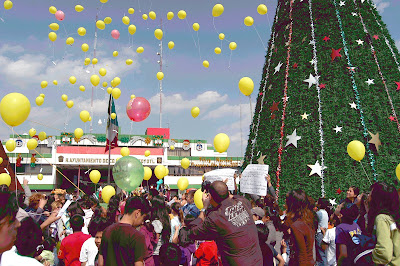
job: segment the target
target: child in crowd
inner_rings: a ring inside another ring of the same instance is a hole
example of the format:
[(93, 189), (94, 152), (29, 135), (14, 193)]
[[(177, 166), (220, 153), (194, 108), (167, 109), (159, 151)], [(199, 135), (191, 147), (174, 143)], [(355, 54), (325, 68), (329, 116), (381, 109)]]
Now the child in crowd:
[(321, 245), (322, 249), (326, 252), (327, 266), (335, 266), (337, 265), (336, 260), (336, 246), (335, 242), (336, 236), (336, 225), (340, 223), (340, 222), (337, 216), (333, 214), (328, 224), (328, 230), (322, 229), (323, 234), (324, 234)]
[(155, 246), (157, 246), (158, 241), (156, 233), (154, 229), (154, 227), (150, 220), (146, 220), (142, 226), (140, 227), (140, 231), (145, 237), (145, 241), (147, 249), (147, 255), (144, 259), (145, 265), (148, 266), (154, 266), (155, 264), (153, 256), (153, 251)]
[(273, 266), (274, 264), (274, 258), (276, 258), (279, 262), (278, 266), (283, 266), (285, 263), (281, 255), (279, 255), (277, 251), (269, 244), (266, 243), (268, 238), (269, 232), (269, 231), (268, 227), (264, 224), (257, 224), (256, 227), (257, 227), (259, 242), (263, 257), (263, 266)]
[(222, 265), (222, 262), (220, 258), (218, 253), (218, 249), (216, 244), (215, 241), (206, 241), (202, 243), (201, 243), (198, 248), (194, 254), (197, 259), (197, 261), (196, 266), (217, 265)]
[(38, 256), (35, 258), (43, 264), (48, 266), (52, 266), (55, 265), (55, 257), (53, 251), (55, 247), (56, 243), (56, 242), (53, 237), (48, 237), (43, 243), (43, 247), (44, 249), (39, 256)]
[(163, 266), (179, 266), (182, 253), (181, 250), (177, 244), (171, 243), (166, 243), (161, 246), (160, 251), (159, 260), (160, 258), (160, 265)]
[(193, 260), (192, 256), (193, 254), (196, 250), (195, 241), (189, 238), (185, 238), (189, 234), (183, 234), (183, 231), (189, 231), (191, 227), (191, 222), (195, 220), (194, 216), (190, 214), (187, 214), (184, 220), (183, 227), (179, 229), (179, 226), (176, 226), (174, 235), (172, 241), (174, 243), (178, 244), (182, 252), (182, 257), (180, 263), (180, 264), (185, 266), (192, 265), (192, 260)]
[(104, 218), (100, 216), (95, 216), (97, 217), (93, 217), (88, 226), (88, 230), (91, 237), (84, 242), (81, 248), (80, 253), (79, 260), (82, 266), (84, 265), (91, 266), (97, 265), (98, 256), (98, 252), (101, 242), (103, 232), (110, 223)]

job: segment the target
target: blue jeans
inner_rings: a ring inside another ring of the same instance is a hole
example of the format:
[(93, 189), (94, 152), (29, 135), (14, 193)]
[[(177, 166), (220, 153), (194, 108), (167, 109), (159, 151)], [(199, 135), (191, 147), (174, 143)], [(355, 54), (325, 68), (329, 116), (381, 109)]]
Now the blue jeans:
[(327, 259), (326, 255), (325, 250), (322, 249), (321, 245), (323, 237), (324, 236), (322, 232), (317, 232), (315, 237), (316, 255), (317, 260), (316, 263), (317, 266), (322, 266), (327, 265)]

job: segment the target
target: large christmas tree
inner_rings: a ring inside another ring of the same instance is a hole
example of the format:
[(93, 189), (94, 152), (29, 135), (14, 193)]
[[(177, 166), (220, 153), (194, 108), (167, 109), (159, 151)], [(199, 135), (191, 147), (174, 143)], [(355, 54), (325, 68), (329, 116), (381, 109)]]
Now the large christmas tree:
[[(335, 197), (351, 185), (359, 186), (363, 191), (369, 188), (371, 182), (382, 180), (392, 183), (396, 180), (395, 169), (400, 160), (400, 125), (396, 112), (400, 113), (400, 55), (372, 0), (348, 0), (344, 1), (332, 0), (278, 0), (277, 8), (259, 90), (255, 112), (251, 126), (244, 166), (250, 163), (264, 163), (270, 165), (270, 171), (282, 198), (290, 189), (301, 188), (316, 199), (322, 195), (329, 198)], [(346, 146), (353, 140), (360, 140), (365, 146), (366, 152), (361, 164), (348, 156)]]

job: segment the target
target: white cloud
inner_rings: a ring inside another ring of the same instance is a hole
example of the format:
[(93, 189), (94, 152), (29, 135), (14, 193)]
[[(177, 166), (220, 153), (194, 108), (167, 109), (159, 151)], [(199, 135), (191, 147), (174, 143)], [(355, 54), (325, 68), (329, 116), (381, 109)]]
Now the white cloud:
[(399, 51), (400, 49), (400, 40), (398, 40), (395, 42), (398, 49)]
[(389, 7), (390, 6), (390, 2), (388, 2), (384, 0), (373, 0), (376, 5), (377, 10), (381, 13), (383, 13), (385, 9)]
[[(242, 104), (234, 105), (224, 104), (216, 109), (209, 111), (202, 119), (202, 120), (219, 118), (224, 117), (230, 116), (231, 117), (240, 117), (240, 113), (242, 113), (242, 118), (245, 117), (250, 116), (250, 108), (249, 104)], [(253, 101), (252, 106), (254, 109), (255, 104)]]
[[(108, 104), (108, 99), (94, 99), (93, 102), (93, 114), (105, 115), (107, 114)], [(82, 111), (82, 110), (86, 110), (92, 113), (91, 110), (91, 99), (77, 98), (79, 99), (75, 99), (74, 103), (74, 107), (75, 109), (78, 113)]]
[[(223, 103), (228, 99), (228, 95), (222, 95), (215, 91), (206, 91), (196, 96), (196, 98), (190, 100), (184, 99), (183, 95), (179, 93), (168, 96), (163, 95), (162, 100), (163, 112), (177, 113), (182, 110), (189, 109), (189, 111), (192, 107), (197, 106), (200, 108), (201, 112), (209, 107), (214, 104), (219, 103)], [(149, 99), (152, 108), (158, 109), (160, 105), (160, 94), (158, 93)]]

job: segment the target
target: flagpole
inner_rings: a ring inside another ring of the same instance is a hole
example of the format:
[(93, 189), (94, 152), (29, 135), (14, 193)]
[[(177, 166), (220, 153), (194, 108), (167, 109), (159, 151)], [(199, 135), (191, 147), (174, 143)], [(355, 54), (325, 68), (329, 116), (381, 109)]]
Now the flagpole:
[[(111, 183), (110, 179), (111, 180), (110, 172), (111, 166), (110, 162), (111, 154), (111, 134), (111, 108), (112, 94), (110, 94), (109, 101), (108, 119), (108, 136), (109, 140), (108, 142), (109, 148), (108, 168), (108, 174), (107, 183), (109, 184)], [(107, 141), (106, 144), (107, 146)]]

